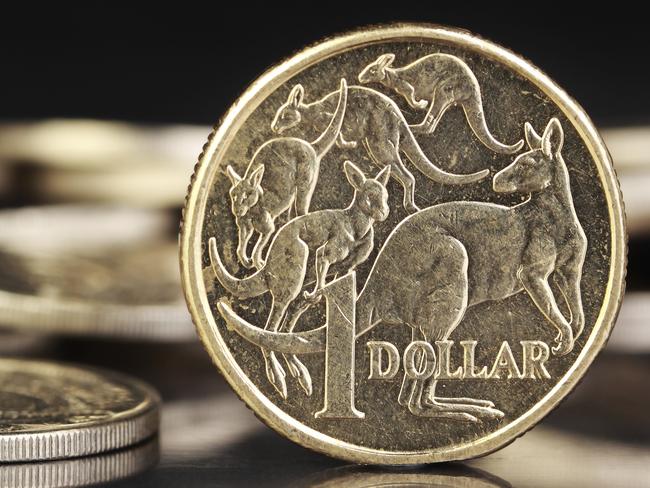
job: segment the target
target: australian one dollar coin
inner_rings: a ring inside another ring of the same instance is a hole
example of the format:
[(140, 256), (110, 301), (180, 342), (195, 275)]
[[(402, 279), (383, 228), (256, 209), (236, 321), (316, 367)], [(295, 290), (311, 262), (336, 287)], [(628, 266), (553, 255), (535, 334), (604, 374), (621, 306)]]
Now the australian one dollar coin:
[(184, 213), (181, 256), (184, 287), (189, 307), (204, 345), (233, 389), (268, 425), (298, 443), (326, 454), (358, 462), (396, 464), (459, 460), (488, 453), (514, 440), (542, 419), (577, 384), (610, 335), (624, 288), (626, 242), (621, 196), (608, 152), (592, 123), (577, 103), (537, 68), (506, 49), (463, 31), (424, 25), (399, 24), (366, 29), (331, 38), (306, 49), (260, 76), (228, 111), (208, 141), (195, 172)]

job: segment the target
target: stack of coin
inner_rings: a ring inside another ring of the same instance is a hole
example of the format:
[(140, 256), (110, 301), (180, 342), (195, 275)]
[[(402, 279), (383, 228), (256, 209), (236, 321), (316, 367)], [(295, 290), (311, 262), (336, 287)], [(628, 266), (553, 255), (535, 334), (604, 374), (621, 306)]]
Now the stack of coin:
[(182, 297), (177, 270), (177, 247), (169, 235), (174, 221), (166, 214), (151, 210), (118, 207), (66, 205), (23, 208), (0, 211), (0, 226), (4, 231), (0, 239), (0, 259), (3, 271), (0, 275), (0, 327), (57, 334), (74, 334), (158, 340), (193, 340), (194, 335)]
[(207, 128), (186, 126), (158, 128), (149, 128), (123, 123), (86, 120), (51, 120), (30, 124), (6, 124), (0, 127), (0, 158), (13, 174), (14, 186), (22, 197), (38, 203), (65, 202), (100, 202), (159, 208), (176, 208), (181, 206), (187, 185), (187, 177), (197, 156), (196, 151), (207, 132)]
[(146, 384), (118, 374), (49, 362), (8, 359), (0, 359), (0, 464), (0, 485), (5, 486), (34, 486), (46, 479), (49, 486), (79, 486), (85, 483), (103, 481), (127, 475), (145, 468), (155, 461), (157, 450), (155, 440), (133, 450), (77, 461), (31, 464), (12, 464), (17, 463), (48, 461), (99, 455), (139, 444), (153, 437), (158, 430), (160, 401), (157, 393)]

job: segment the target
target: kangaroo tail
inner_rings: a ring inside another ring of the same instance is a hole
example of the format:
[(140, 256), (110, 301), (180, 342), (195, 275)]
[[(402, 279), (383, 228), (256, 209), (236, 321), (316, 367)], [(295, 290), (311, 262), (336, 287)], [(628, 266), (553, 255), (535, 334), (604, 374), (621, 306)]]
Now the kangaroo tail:
[(422, 151), (420, 147), (408, 126), (404, 122), (402, 132), (402, 137), (400, 143), (400, 149), (417, 168), (426, 176), (434, 181), (447, 184), (466, 184), (478, 181), (489, 175), (489, 170), (485, 169), (471, 174), (454, 174), (446, 172), (432, 163)]
[(313, 330), (302, 332), (275, 332), (256, 327), (237, 315), (225, 301), (222, 300), (217, 303), (217, 308), (224, 319), (228, 328), (236, 332), (246, 340), (264, 349), (280, 353), (291, 354), (305, 354), (321, 352), (325, 350), (326, 346), (326, 325)]
[(268, 287), (265, 280), (263, 268), (252, 275), (243, 279), (239, 279), (231, 275), (224, 266), (220, 258), (217, 248), (215, 237), (209, 238), (209, 252), (212, 268), (218, 280), (228, 292), (242, 299), (254, 297), (262, 294), (268, 291)]
[(311, 143), (319, 159), (323, 157), (335, 143), (341, 129), (345, 114), (347, 103), (348, 88), (345, 78), (342, 78), (340, 83), (339, 98), (336, 110), (328, 126), (318, 139)]
[(468, 123), (470, 127), (478, 139), (488, 148), (500, 154), (514, 154), (522, 148), (524, 141), (520, 140), (516, 143), (511, 145), (507, 145), (500, 142), (492, 135), (487, 126), (481, 100), (480, 92), (475, 91), (473, 96), (461, 103)]

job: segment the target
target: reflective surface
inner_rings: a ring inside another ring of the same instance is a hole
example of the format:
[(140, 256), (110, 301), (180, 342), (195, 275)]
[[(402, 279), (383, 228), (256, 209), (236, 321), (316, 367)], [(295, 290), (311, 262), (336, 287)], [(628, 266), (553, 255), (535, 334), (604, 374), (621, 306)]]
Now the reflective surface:
[[(315, 486), (372, 486), (555, 487), (650, 487), (650, 421), (647, 417), (647, 403), (650, 398), (647, 387), (650, 370), (650, 355), (625, 356), (606, 351), (597, 360), (575, 392), (539, 426), (501, 451), (469, 462), (417, 467), (384, 469), (351, 465), (311, 452), (284, 439), (263, 425), (236, 397), (220, 378), (216, 376), (207, 356), (198, 344), (180, 346), (108, 344), (68, 340), (53, 344), (47, 355), (104, 366), (109, 364), (126, 372), (135, 373), (158, 388), (164, 399), (159, 464), (145, 473), (107, 485), (113, 487)], [(122, 360), (115, 365), (116, 354)]]

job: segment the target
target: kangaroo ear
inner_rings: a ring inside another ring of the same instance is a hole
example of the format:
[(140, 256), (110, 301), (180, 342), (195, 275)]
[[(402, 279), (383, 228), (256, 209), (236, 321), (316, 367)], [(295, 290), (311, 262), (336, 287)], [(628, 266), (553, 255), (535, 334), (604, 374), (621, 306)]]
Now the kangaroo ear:
[(377, 63), (379, 68), (382, 69), (392, 65), (393, 62), (395, 58), (395, 54), (390, 53), (382, 55), (378, 58)]
[(366, 177), (360, 169), (350, 161), (345, 160), (344, 165), (344, 170), (348, 180), (353, 187), (358, 190), (362, 187), (363, 183), (366, 181)]
[(385, 167), (376, 175), (375, 180), (379, 182), (385, 188), (387, 184), (390, 176), (391, 170), (391, 166), (389, 165)]
[(242, 179), (236, 172), (231, 165), (227, 165), (226, 172), (231, 182), (232, 186), (236, 186)]
[(557, 118), (552, 118), (549, 122), (542, 137), (541, 148), (546, 157), (550, 157), (555, 154), (557, 154), (562, 150), (564, 136), (562, 126)]
[(541, 148), (541, 142), (542, 138), (537, 134), (530, 123), (525, 122), (525, 138), (529, 148), (533, 150)]
[(300, 83), (294, 86), (289, 95), (288, 100), (294, 107), (298, 107), (301, 104), (304, 97), (304, 88)]
[(262, 179), (262, 178), (264, 174), (265, 166), (261, 165), (253, 171), (250, 176), (250, 178), (253, 184), (253, 186), (260, 186)]

